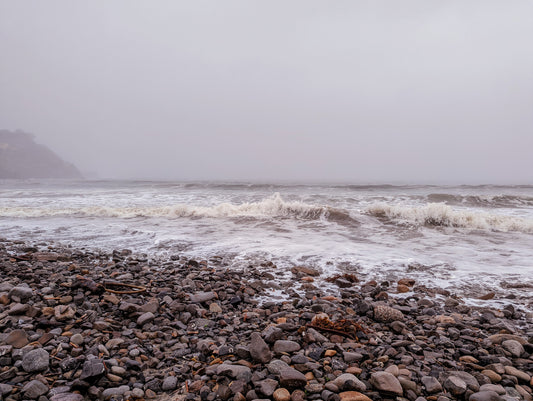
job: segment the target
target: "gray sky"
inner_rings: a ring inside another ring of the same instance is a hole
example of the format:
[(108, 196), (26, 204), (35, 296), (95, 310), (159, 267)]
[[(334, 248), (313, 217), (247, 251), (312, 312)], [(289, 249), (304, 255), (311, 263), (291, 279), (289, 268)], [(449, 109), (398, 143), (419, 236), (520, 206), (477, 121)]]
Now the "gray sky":
[(291, 180), (372, 182), (501, 183), (533, 183), (533, 2), (529, 0), (311, 1), (58, 1), (0, 1), (0, 128), (21, 129), (34, 133), (39, 140), (85, 171), (95, 171), (102, 177), (119, 178)]

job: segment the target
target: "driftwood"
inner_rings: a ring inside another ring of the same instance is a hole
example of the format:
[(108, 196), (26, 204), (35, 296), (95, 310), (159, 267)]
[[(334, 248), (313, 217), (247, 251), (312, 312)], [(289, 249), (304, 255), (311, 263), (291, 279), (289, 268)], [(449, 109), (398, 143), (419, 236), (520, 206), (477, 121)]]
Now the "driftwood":
[[(103, 284), (105, 291), (116, 294), (132, 294), (141, 293), (146, 291), (146, 287), (144, 286), (137, 285), (117, 282), (113, 281), (107, 281)], [(118, 288), (122, 287), (131, 288), (130, 290), (118, 290), (110, 288), (108, 287), (114, 287)]]

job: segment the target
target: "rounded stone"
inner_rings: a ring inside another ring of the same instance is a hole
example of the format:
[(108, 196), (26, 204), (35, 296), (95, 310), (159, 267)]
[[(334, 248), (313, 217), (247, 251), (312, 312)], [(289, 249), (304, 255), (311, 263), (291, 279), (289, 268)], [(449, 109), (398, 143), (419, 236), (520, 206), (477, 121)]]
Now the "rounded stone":
[(291, 395), (289, 391), (285, 388), (279, 388), (275, 390), (273, 394), (273, 397), (275, 401), (290, 401), (291, 399)]
[(22, 363), (22, 367), (25, 371), (29, 373), (33, 372), (37, 372), (46, 370), (49, 366), (49, 354), (45, 349), (39, 348), (28, 352), (23, 358)]

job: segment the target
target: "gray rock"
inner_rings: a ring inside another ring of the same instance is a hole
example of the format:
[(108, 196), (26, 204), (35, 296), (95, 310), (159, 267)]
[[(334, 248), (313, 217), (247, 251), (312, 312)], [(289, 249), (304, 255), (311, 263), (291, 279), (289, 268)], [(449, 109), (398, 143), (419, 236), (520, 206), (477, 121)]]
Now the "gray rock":
[(399, 381), (395, 376), (388, 372), (380, 371), (382, 372), (378, 372), (372, 373), (370, 381), (371, 385), (381, 392), (392, 394), (401, 395), (403, 394), (403, 389)]
[(46, 394), (48, 391), (48, 386), (41, 382), (37, 380), (33, 380), (25, 384), (22, 390), (23, 395), (24, 393), (24, 397), (31, 399), (36, 399), (42, 395)]
[(251, 342), (249, 348), (249, 350), (253, 360), (261, 363), (265, 364), (271, 361), (272, 355), (268, 346), (259, 333), (255, 332), (251, 336)]
[(354, 390), (359, 391), (366, 391), (366, 385), (358, 379), (355, 375), (346, 373), (339, 376), (332, 381), (333, 384), (338, 387), (339, 390), (344, 391)]
[(11, 393), (13, 389), (13, 386), (8, 384), (0, 383), (0, 396), (3, 396)]
[(448, 391), (454, 396), (458, 396), (466, 392), (467, 388), (467, 385), (463, 380), (456, 376), (451, 376), (447, 378), (443, 384), (444, 388)]
[(428, 393), (434, 393), (442, 391), (442, 386), (440, 382), (434, 377), (430, 376), (423, 376), (421, 380)]
[(167, 376), (163, 381), (162, 385), (161, 387), (163, 391), (172, 391), (177, 388), (177, 383), (178, 381), (176, 376)]
[(49, 354), (45, 349), (39, 348), (28, 352), (24, 356), (22, 360), (22, 368), (27, 372), (38, 372), (46, 370), (49, 366)]
[(502, 401), (503, 399), (499, 394), (493, 391), (481, 391), (473, 394), (469, 397), (469, 401)]
[(294, 341), (284, 340), (279, 340), (274, 343), (273, 350), (276, 353), (291, 353), (300, 350), (300, 344)]
[(300, 372), (295, 369), (288, 367), (290, 368), (282, 369), (279, 375), (280, 379), (280, 386), (288, 389), (303, 388), (307, 385), (307, 380), (304, 374)]
[(126, 392), (130, 390), (130, 389), (128, 385), (121, 385), (123, 386), (109, 388), (105, 389), (102, 393), (102, 397), (107, 400), (113, 397), (121, 396), (125, 394)]
[(84, 399), (82, 395), (80, 394), (66, 392), (68, 393), (63, 393), (57, 394), (51, 397), (49, 401), (83, 401)]
[(103, 361), (99, 359), (92, 359), (84, 362), (80, 379), (83, 380), (94, 380), (102, 376), (105, 372), (105, 367)]
[(356, 362), (361, 361), (364, 357), (362, 354), (354, 352), (343, 352), (343, 357), (345, 362), (348, 363)]
[(137, 321), (137, 325), (142, 326), (154, 320), (155, 319), (155, 315), (151, 312), (147, 312), (138, 317)]
[(276, 359), (270, 362), (267, 366), (268, 371), (272, 374), (279, 376), (282, 370), (290, 368), (288, 364), (286, 362)]
[(487, 391), (493, 391), (501, 395), (502, 395), (506, 394), (506, 390), (502, 387), (504, 386), (493, 384), (485, 384), (480, 387), (480, 392)]
[(16, 302), (25, 303), (33, 297), (33, 291), (30, 287), (21, 285), (20, 285), (13, 287), (9, 292), (9, 298), (14, 301)]
[(256, 391), (267, 397), (270, 397), (274, 392), (278, 386), (278, 382), (276, 380), (272, 379), (266, 379), (261, 381), (256, 384)]
[(475, 377), (468, 373), (464, 371), (447, 371), (449, 372), (444, 372), (439, 375), (439, 380), (444, 383), (446, 379), (451, 376), (455, 376), (459, 378), (466, 383), (467, 387), (474, 392), (479, 392), (479, 384)]
[(245, 366), (239, 365), (232, 365), (224, 363), (219, 365), (217, 369), (217, 374), (223, 376), (227, 376), (238, 380), (242, 380), (243, 382), (247, 383), (251, 380), (252, 374), (251, 369)]
[(382, 322), (386, 322), (401, 321), (404, 317), (402, 312), (396, 309), (383, 305), (375, 305), (373, 309), (374, 311), (374, 320)]
[(262, 335), (262, 336), (267, 343), (273, 343), (278, 340), (282, 338), (283, 334), (283, 330), (277, 327), (273, 326), (269, 326), (263, 330)]
[(531, 380), (531, 376), (525, 372), (519, 370), (512, 366), (505, 366), (505, 373), (509, 375), (514, 376), (520, 380), (525, 382), (529, 382)]
[(525, 351), (523, 346), (518, 341), (514, 340), (507, 340), (502, 342), (502, 347), (509, 352), (515, 357), (517, 358), (521, 356)]
[(201, 303), (209, 301), (215, 298), (216, 298), (216, 294), (213, 292), (200, 292), (190, 295), (190, 301), (194, 303)]

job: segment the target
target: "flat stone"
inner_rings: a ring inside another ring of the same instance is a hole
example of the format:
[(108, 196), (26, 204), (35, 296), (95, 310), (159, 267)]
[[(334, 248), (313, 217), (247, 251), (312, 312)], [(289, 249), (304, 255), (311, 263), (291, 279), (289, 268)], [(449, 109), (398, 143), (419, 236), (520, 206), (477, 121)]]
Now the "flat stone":
[(493, 344), (500, 344), (504, 341), (509, 340), (514, 340), (518, 342), (523, 345), (527, 343), (527, 340), (519, 336), (510, 334), (496, 334), (488, 337), (488, 340)]
[(67, 393), (63, 393), (57, 394), (55, 395), (50, 398), (50, 401), (83, 401), (84, 399), (82, 395), (77, 393), (73, 393), (65, 392)]
[(355, 391), (345, 391), (347, 392), (343, 392), (339, 393), (340, 400), (343, 401), (373, 401), (369, 397), (359, 392)]
[(274, 391), (273, 396), (274, 400), (277, 401), (290, 401), (291, 399), (291, 395), (289, 391), (287, 389), (283, 388), (278, 388), (278, 389)]
[(99, 359), (92, 359), (84, 362), (80, 379), (89, 381), (94, 380), (102, 376), (105, 372), (105, 367), (103, 361)]
[(497, 393), (493, 391), (480, 391), (482, 392), (477, 392), (472, 394), (469, 398), (469, 401), (503, 401), (504, 399)]
[(292, 274), (297, 274), (315, 277), (320, 275), (320, 272), (314, 269), (302, 266), (296, 266), (291, 269)]
[(358, 362), (365, 358), (364, 357), (362, 354), (355, 352), (343, 352), (343, 357), (345, 362), (348, 363)]
[(8, 315), (15, 316), (25, 315), (30, 309), (30, 305), (28, 304), (16, 303), (12, 303), (8, 311)]
[(333, 380), (332, 383), (337, 386), (341, 390), (347, 390), (366, 391), (366, 385), (362, 382), (353, 374), (346, 373), (342, 374)]
[(127, 385), (121, 385), (123, 386), (109, 388), (105, 389), (102, 393), (102, 396), (105, 400), (110, 399), (113, 397), (121, 396), (123, 395), (130, 390), (129, 386)]
[(209, 301), (216, 298), (216, 294), (214, 292), (210, 291), (211, 292), (200, 292), (190, 295), (190, 301), (193, 303), (201, 303)]
[(474, 392), (479, 392), (479, 384), (474, 376), (464, 371), (447, 371), (449, 372), (444, 372), (439, 376), (439, 380), (444, 383), (446, 379), (451, 376), (455, 376), (462, 380), (462, 381), (466, 383), (467, 387)]
[(261, 336), (259, 332), (255, 332), (251, 334), (251, 342), (249, 346), (249, 351), (251, 355), (253, 360), (261, 363), (265, 364), (271, 361), (272, 355), (268, 346)]
[(47, 385), (38, 380), (33, 380), (27, 383), (26, 383), (22, 389), (22, 393), (24, 394), (24, 397), (31, 399), (36, 399), (42, 395), (46, 394), (47, 393), (49, 389)]
[(45, 349), (39, 348), (28, 352), (24, 356), (22, 360), (22, 367), (25, 371), (30, 373), (35, 372), (45, 371), (49, 366), (49, 354)]
[(211, 303), (209, 307), (210, 312), (212, 313), (219, 314), (223, 312), (222, 308), (216, 303)]
[(301, 349), (300, 344), (294, 341), (284, 340), (278, 340), (274, 343), (273, 350), (276, 353), (290, 353), (298, 351)]
[(487, 370), (483, 370), (481, 373), (486, 376), (490, 379), (492, 383), (499, 383), (502, 379), (502, 378), (499, 374), (492, 370), (486, 369)]
[(71, 342), (74, 344), (78, 345), (82, 345), (84, 341), (84, 338), (82, 334), (81, 334), (78, 333), (71, 336), (70, 341)]
[(154, 320), (155, 319), (155, 315), (151, 312), (147, 312), (138, 317), (137, 321), (137, 325), (142, 326)]
[(517, 377), (518, 379), (528, 383), (531, 379), (531, 376), (528, 374), (515, 368), (512, 366), (505, 366), (505, 370), (506, 374)]
[(54, 308), (54, 315), (56, 319), (56, 320), (61, 321), (69, 320), (75, 317), (75, 312), (74, 308), (68, 305), (59, 305), (55, 307)]
[(280, 377), (280, 386), (290, 389), (300, 388), (304, 388), (307, 383), (307, 380), (304, 374), (300, 372), (295, 369), (289, 367), (285, 369), (281, 370), (279, 377)]
[(251, 369), (248, 367), (240, 365), (232, 365), (224, 363), (217, 366), (217, 374), (223, 376), (228, 376), (235, 379), (240, 380), (247, 383), (251, 380), (252, 374)]
[(21, 348), (25, 346), (29, 343), (26, 331), (19, 329), (17, 329), (10, 332), (4, 341), (5, 343), (14, 347), (15, 348)]
[(378, 372), (372, 373), (371, 377), (370, 382), (378, 391), (391, 394), (402, 395), (403, 393), (403, 389), (399, 381), (395, 376), (390, 373), (382, 371), (383, 372)]
[(502, 395), (506, 394), (506, 390), (501, 385), (489, 384), (485, 384), (480, 387), (480, 392), (485, 391), (493, 391), (501, 395)]
[(511, 353), (514, 357), (519, 358), (525, 351), (523, 346), (518, 341), (514, 340), (506, 340), (501, 343), (501, 344), (504, 349)]

